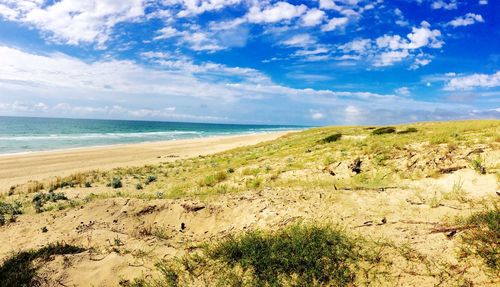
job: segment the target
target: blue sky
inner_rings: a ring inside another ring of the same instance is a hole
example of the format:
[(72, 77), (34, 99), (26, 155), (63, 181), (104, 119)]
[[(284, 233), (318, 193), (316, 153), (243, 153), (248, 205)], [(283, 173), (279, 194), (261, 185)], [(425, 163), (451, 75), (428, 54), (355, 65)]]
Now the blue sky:
[(321, 125), (330, 124), (381, 124), (418, 121), (482, 118), (500, 118), (500, 5), (498, 0), (407, 0), (383, 1), (334, 0), (287, 1), (214, 0), (0, 0), (0, 115), (155, 120), (233, 123), (287, 124)]

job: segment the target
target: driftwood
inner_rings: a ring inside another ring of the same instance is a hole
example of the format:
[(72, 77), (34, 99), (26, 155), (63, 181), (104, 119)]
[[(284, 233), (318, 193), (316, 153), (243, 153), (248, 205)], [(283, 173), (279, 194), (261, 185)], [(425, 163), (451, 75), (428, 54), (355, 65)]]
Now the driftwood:
[(181, 206), (188, 212), (196, 212), (200, 210), (205, 208), (205, 206), (201, 205), (194, 205), (182, 204)]
[(379, 187), (346, 187), (338, 188), (335, 186), (334, 186), (336, 190), (350, 190), (357, 191), (362, 190), (373, 191), (377, 191), (382, 192), (386, 190), (387, 189), (394, 189), (399, 188), (395, 186)]
[(444, 168), (439, 169), (439, 172), (442, 174), (446, 174), (451, 173), (458, 170), (466, 168), (466, 166), (456, 166), (452, 167)]
[(477, 228), (479, 226), (475, 225), (468, 225), (466, 226), (451, 226), (453, 227), (445, 226), (438, 226), (432, 229), (430, 233), (432, 234), (435, 233), (441, 233), (456, 232), (469, 229)]

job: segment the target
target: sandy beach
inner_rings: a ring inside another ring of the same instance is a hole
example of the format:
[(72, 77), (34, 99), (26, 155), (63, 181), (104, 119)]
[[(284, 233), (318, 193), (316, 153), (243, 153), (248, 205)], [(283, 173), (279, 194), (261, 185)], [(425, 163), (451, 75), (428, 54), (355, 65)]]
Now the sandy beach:
[(153, 142), (137, 144), (115, 145), (110, 146), (64, 150), (38, 152), (10, 155), (0, 155), (0, 190), (5, 191), (11, 186), (33, 180), (41, 180), (48, 177), (57, 176), (67, 176), (76, 172), (82, 172), (96, 169), (106, 170), (118, 167), (133, 166), (138, 166), (176, 160), (180, 158), (186, 158), (215, 153), (234, 148), (258, 143), (275, 139), (291, 131), (245, 135), (223, 136), (171, 141)]

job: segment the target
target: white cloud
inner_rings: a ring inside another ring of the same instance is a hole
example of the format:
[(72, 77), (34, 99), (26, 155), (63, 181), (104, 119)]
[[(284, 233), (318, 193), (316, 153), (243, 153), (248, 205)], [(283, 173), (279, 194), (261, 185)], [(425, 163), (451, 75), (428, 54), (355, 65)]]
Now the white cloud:
[(289, 20), (300, 16), (306, 12), (308, 6), (302, 5), (293, 5), (286, 2), (280, 1), (271, 6), (266, 7), (262, 8), (258, 6), (252, 6), (248, 12), (246, 16), (249, 22), (254, 23), (273, 23), (285, 20)]
[(121, 1), (107, 0), (64, 0), (47, 4), (46, 1), (35, 0), (25, 1), (20, 1), (2, 0), (3, 8), (0, 8), (0, 14), (10, 20), (22, 22), (49, 33), (51, 40), (68, 44), (75, 45), (82, 43), (96, 43), (102, 47), (108, 40), (112, 32), (112, 28), (118, 23), (123, 22), (134, 21), (144, 15), (144, 11), (145, 5), (143, 0), (125, 0)]
[(305, 47), (315, 43), (315, 40), (308, 34), (298, 34), (289, 39), (282, 42), (281, 44), (288, 46), (303, 47)]
[(478, 4), (481, 5), (487, 5), (488, 4), (488, 0), (479, 0)]
[(465, 26), (471, 25), (475, 23), (483, 23), (484, 21), (483, 17), (481, 15), (472, 13), (468, 13), (464, 16), (458, 17), (451, 21), (446, 24), (454, 27)]
[(352, 41), (339, 46), (340, 47), (338, 48), (347, 53), (352, 52), (360, 53), (364, 53), (369, 50), (371, 49), (371, 40), (369, 39), (356, 39)]
[(420, 28), (412, 27), (412, 33), (408, 34), (407, 36), (410, 41), (408, 45), (408, 49), (417, 49), (425, 46), (429, 46), (431, 48), (441, 48), (444, 43), (443, 41), (439, 39), (441, 35), (440, 31), (436, 29), (432, 30), (429, 29), (430, 25), (427, 21), (422, 21)]
[(326, 24), (321, 27), (321, 30), (325, 32), (330, 31), (332, 31), (340, 27), (342, 27), (349, 23), (349, 19), (346, 17), (341, 17), (337, 18), (333, 18), (329, 20)]
[(434, 49), (442, 47), (444, 43), (441, 39), (441, 32), (435, 29), (431, 31), (429, 23), (423, 21), (420, 27), (413, 27), (411, 32), (404, 38), (399, 35), (383, 35), (373, 40), (369, 39), (356, 39), (350, 42), (338, 46), (339, 50), (345, 54), (338, 60), (362, 60), (369, 63), (376, 67), (381, 67), (390, 66), (411, 57), (414, 61), (409, 68), (412, 69), (417, 69), (430, 63), (432, 58), (431, 56), (419, 51), (423, 48), (429, 48)]
[(311, 114), (311, 118), (314, 120), (320, 120), (326, 117), (325, 116), (323, 113), (319, 112), (310, 111), (312, 112)]
[(228, 6), (231, 6), (239, 4), (243, 1), (241, 0), (174, 0), (169, 4), (173, 4), (175, 3), (183, 5), (183, 10), (178, 13), (176, 16), (183, 17), (201, 14), (208, 11), (220, 10)]
[(394, 90), (396, 94), (403, 96), (409, 96), (410, 94), (410, 89), (407, 87), (401, 87), (399, 88), (398, 88)]
[(170, 27), (167, 26), (157, 31), (158, 36), (154, 37), (154, 40), (162, 40), (171, 38), (177, 36), (181, 34), (179, 31), (174, 28)]
[(437, 0), (432, 3), (431, 6), (432, 9), (438, 9), (453, 10), (458, 8), (457, 1), (458, 0), (450, 0), (449, 2), (441, 0)]
[(450, 79), (445, 85), (444, 89), (449, 91), (462, 90), (471, 90), (475, 88), (489, 88), (500, 87), (500, 71), (495, 72), (497, 73), (491, 74), (474, 74), (466, 76), (460, 76)]
[(302, 25), (305, 26), (309, 27), (311, 26), (315, 26), (323, 22), (323, 20), (325, 17), (325, 12), (321, 10), (317, 9), (310, 9), (307, 13), (302, 16)]
[(376, 67), (383, 67), (393, 65), (393, 64), (401, 61), (407, 57), (409, 56), (408, 50), (404, 50), (398, 51), (394, 51), (382, 52), (377, 58), (374, 62), (373, 65)]

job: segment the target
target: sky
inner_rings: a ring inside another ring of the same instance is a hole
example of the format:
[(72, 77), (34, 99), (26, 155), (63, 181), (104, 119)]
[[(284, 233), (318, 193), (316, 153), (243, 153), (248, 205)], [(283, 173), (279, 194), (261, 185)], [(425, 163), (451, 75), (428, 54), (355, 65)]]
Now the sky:
[(500, 0), (339, 0), (283, 1), (225, 0), (0, 0), (0, 115), (203, 122), (257, 124), (335, 125), (380, 124), (459, 119), (500, 118)]

